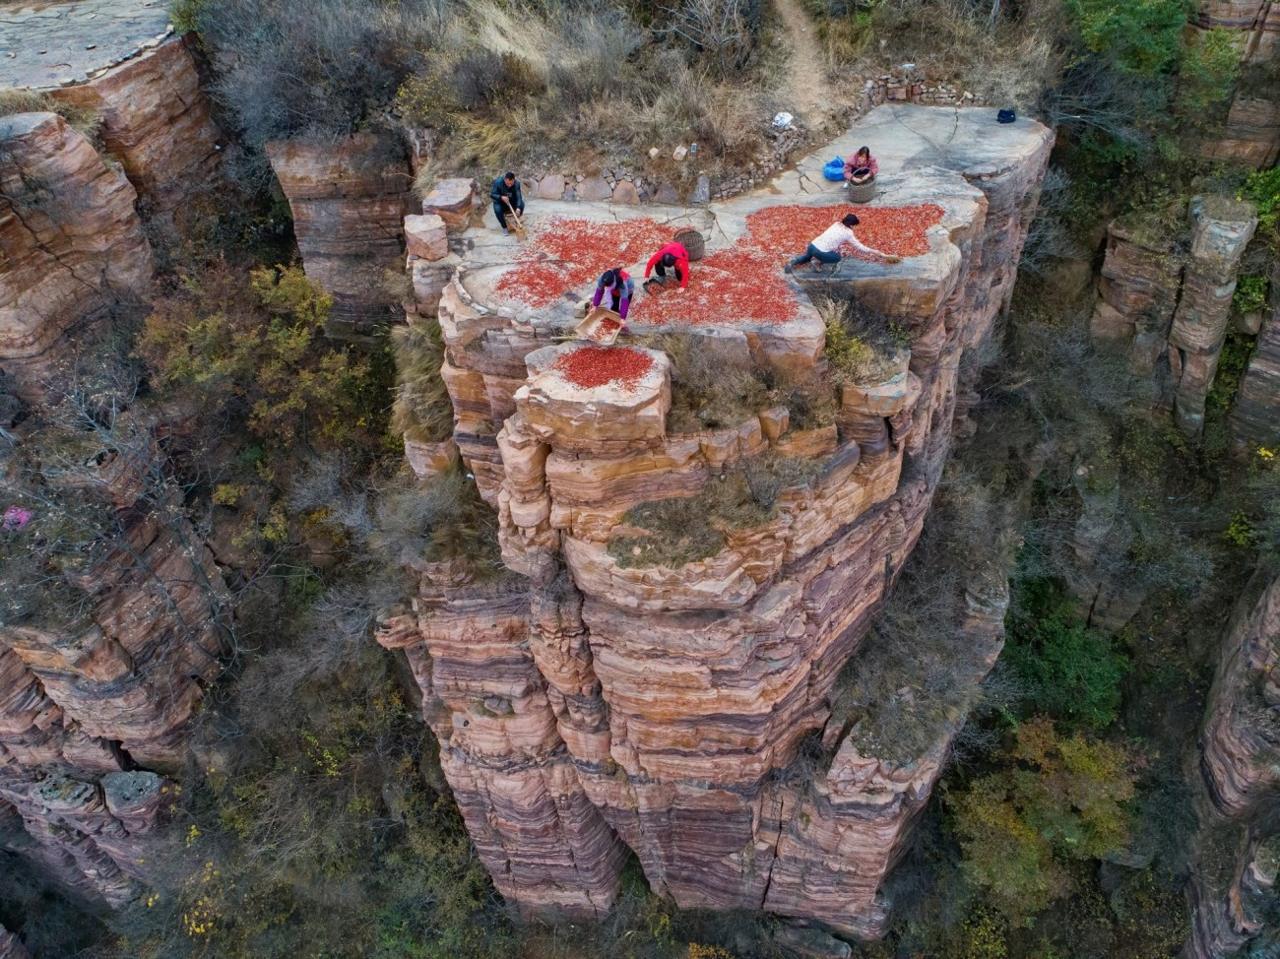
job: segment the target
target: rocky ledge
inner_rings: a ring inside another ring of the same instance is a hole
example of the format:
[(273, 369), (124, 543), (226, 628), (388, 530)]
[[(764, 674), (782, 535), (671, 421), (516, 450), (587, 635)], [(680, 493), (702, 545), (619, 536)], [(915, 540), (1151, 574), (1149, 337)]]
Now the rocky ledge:
[[(628, 848), (636, 853), (651, 885), (685, 907), (762, 909), (824, 924), (847, 936), (875, 936), (887, 918), (879, 890), (943, 765), (945, 739), (908, 763), (866, 754), (830, 716), (832, 690), (918, 537), (950, 446), (964, 355), (987, 340), (1008, 296), (1053, 140), (1049, 130), (1031, 121), (999, 127), (991, 111), (897, 106), (877, 108), (850, 133), (760, 192), (692, 213), (677, 208), (530, 204), (528, 242), (473, 228), (457, 237), (465, 253), (438, 303), (457, 444), (483, 495), (498, 511), (505, 576), (479, 582), (444, 564), (423, 563), (413, 609), (386, 618), (378, 639), (405, 653), (422, 692), (424, 716), (441, 741), (441, 762), (484, 862), (502, 894), (526, 912), (601, 915), (613, 903)], [(612, 348), (569, 341), (575, 310), (603, 268), (622, 264), (638, 279), (655, 245), (689, 226), (704, 234), (706, 257), (693, 265), (689, 289), (638, 299), (627, 334)], [(848, 207), (838, 186), (812, 176), (824, 158), (868, 141), (882, 156), (879, 196), (860, 207), (862, 240), (904, 254), (900, 262), (848, 257), (831, 273), (784, 275), (782, 263)], [(690, 353), (710, 362), (711, 375), (757, 377), (778, 387), (758, 409), (745, 394), (739, 421), (690, 430), (672, 412), (691, 387), (678, 368)], [(852, 298), (877, 317), (893, 340), (877, 363), (837, 385), (827, 337), (833, 311)], [(984, 673), (998, 652), (1003, 604), (974, 602), (965, 625)], [(830, 410), (807, 409), (798, 388), (831, 390)]]

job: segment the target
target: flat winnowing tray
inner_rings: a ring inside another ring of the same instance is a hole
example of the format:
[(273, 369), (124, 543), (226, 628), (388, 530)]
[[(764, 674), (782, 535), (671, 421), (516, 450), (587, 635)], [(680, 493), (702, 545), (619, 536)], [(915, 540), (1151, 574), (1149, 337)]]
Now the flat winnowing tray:
[(605, 307), (595, 307), (588, 314), (575, 328), (576, 338), (604, 345), (612, 345), (616, 340), (623, 326), (623, 322), (619, 314)]

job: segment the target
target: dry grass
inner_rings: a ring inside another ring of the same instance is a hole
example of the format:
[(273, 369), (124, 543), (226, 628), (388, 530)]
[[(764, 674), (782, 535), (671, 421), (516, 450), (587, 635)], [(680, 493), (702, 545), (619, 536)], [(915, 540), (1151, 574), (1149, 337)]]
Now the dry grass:
[(643, 531), (642, 535), (619, 537), (609, 543), (608, 552), (624, 568), (662, 566), (673, 569), (714, 556), (726, 548), (725, 530), (748, 529), (769, 522), (776, 514), (777, 499), (784, 490), (806, 485), (819, 473), (821, 463), (767, 454), (739, 464), (720, 476), (711, 478), (695, 496), (642, 503), (628, 511), (624, 522)]
[(869, 75), (881, 74), (904, 63), (915, 63), (919, 75), (935, 80), (951, 80), (974, 94), (980, 102), (996, 103), (1028, 110), (1034, 106), (1046, 86), (1062, 67), (1053, 41), (1061, 28), (1062, 13), (1057, 4), (1026, 4), (1018, 19), (998, 18), (993, 24), (989, 18), (990, 4), (975, 5), (962, 0), (899, 0), (877, 4), (871, 9), (830, 0), (810, 3), (819, 10), (819, 31), (835, 67)]
[(62, 116), (71, 127), (91, 141), (95, 140), (100, 130), (102, 121), (96, 111), (61, 102), (46, 94), (24, 88), (2, 88), (0, 92), (0, 117), (22, 113), (51, 112)]
[(837, 383), (862, 384), (879, 383), (905, 370), (909, 354), (906, 335), (886, 317), (852, 300), (819, 299), (815, 304), (825, 323), (826, 335), (824, 354), (828, 362), (832, 379)]
[(375, 528), (369, 543), (394, 568), (414, 566), (419, 562), (451, 562), (477, 579), (493, 578), (503, 572), (497, 533), (497, 514), (481, 499), (473, 481), (467, 478), (459, 466), (434, 477), (424, 486), (403, 475), (380, 499)]
[(807, 429), (830, 425), (835, 422), (839, 404), (833, 381), (816, 375), (804, 378), (783, 378), (775, 372), (750, 365), (735, 366), (715, 351), (707, 349), (696, 336), (664, 334), (643, 339), (645, 346), (666, 352), (672, 361), (672, 406), (668, 416), (668, 431), (675, 433), (687, 433), (736, 427), (768, 408), (780, 405), (788, 407), (792, 428)]
[(680, 35), (664, 35), (659, 23), (649, 32), (611, 5), (549, 3), (517, 8), (487, 0), (468, 0), (455, 6), (449, 24), (438, 36), (426, 64), (402, 85), (396, 99), (396, 113), (406, 125), (444, 131), (437, 153), (453, 169), (475, 166), (502, 167), (569, 157), (582, 169), (621, 158), (636, 166), (646, 166), (648, 148), (655, 146), (666, 156), (676, 144), (698, 142), (703, 168), (742, 163), (763, 146), (772, 112), (764, 92), (772, 83), (769, 73), (754, 66), (726, 71), (716, 56), (708, 52), (692, 53)]
[(392, 414), (392, 429), (412, 440), (420, 442), (438, 442), (448, 438), (453, 431), (453, 414), (452, 405), (440, 372), (444, 358), (444, 346), (438, 324), (434, 319), (421, 318), (418, 322), (394, 329), (392, 335), (397, 371), (397, 392)]
[(685, 433), (734, 427), (751, 418), (770, 405), (769, 389), (762, 376), (750, 367), (734, 367), (700, 346), (698, 338), (673, 334), (663, 334), (645, 339), (644, 345), (667, 353), (672, 362), (672, 407), (668, 416), (668, 429), (673, 432)]

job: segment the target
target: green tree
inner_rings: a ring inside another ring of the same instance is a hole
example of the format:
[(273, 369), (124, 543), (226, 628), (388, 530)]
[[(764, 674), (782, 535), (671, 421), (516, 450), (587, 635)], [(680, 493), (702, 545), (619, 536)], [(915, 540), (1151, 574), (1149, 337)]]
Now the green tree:
[(1240, 52), (1232, 32), (1224, 29), (1216, 29), (1199, 33), (1195, 41), (1189, 43), (1180, 63), (1177, 100), (1180, 113), (1190, 122), (1197, 122), (1203, 113), (1227, 99), (1239, 74)]
[(1130, 663), (1108, 635), (1084, 625), (1069, 602), (1047, 580), (1021, 584), (1008, 619), (1008, 641), (1005, 657), (1026, 690), (1026, 698), (1034, 713), (1047, 713), (1071, 729), (1086, 727), (1102, 730), (1115, 720), (1121, 701), (1120, 687)]
[(1094, 53), (1106, 55), (1124, 71), (1142, 76), (1152, 76), (1168, 72), (1179, 59), (1189, 6), (1186, 0), (1128, 0), (1122, 3), (1111, 0), (1069, 0), (1068, 7), (1077, 24), (1086, 47)]
[(1008, 766), (975, 779), (967, 788), (951, 797), (955, 828), (962, 846), (964, 872), (989, 898), (990, 904), (1016, 923), (1027, 924), (1032, 916), (1069, 890), (1070, 882), (1064, 861), (1094, 859), (1124, 846), (1128, 839), (1129, 816), (1124, 804), (1134, 796), (1134, 781), (1124, 749), (1079, 735), (1063, 738), (1049, 719), (1041, 717), (1019, 726)]
[(138, 342), (138, 351), (151, 369), (154, 381), (169, 397), (195, 405), (203, 415), (229, 408), (246, 416), (249, 431), (266, 445), (284, 450), (299, 441), (333, 447), (381, 434), (378, 422), (385, 414), (387, 390), (380, 358), (332, 343), (322, 335), (333, 299), (309, 281), (300, 267), (257, 268), (244, 275), (219, 261), (198, 276), (185, 277), (178, 291), (157, 301)]

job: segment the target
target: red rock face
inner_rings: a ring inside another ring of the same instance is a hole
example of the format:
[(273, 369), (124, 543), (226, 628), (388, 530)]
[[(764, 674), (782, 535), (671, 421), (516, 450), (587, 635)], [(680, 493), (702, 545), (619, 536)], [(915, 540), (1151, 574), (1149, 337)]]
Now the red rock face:
[[(1199, 805), (1201, 828), (1189, 892), (1193, 913), (1192, 931), (1185, 952), (1192, 959), (1213, 959), (1239, 953), (1264, 929), (1267, 904), (1274, 896), (1280, 837), (1273, 826), (1273, 810), (1280, 779), (1274, 760), (1277, 731), (1273, 714), (1280, 695), (1280, 580), (1273, 580), (1262, 589), (1247, 589), (1224, 637), (1206, 711), (1198, 767), (1205, 790)], [(1230, 844), (1231, 868), (1227, 874), (1218, 864), (1222, 859), (1224, 844)]]
[(1167, 388), (1163, 401), (1170, 407), (1179, 426), (1191, 436), (1203, 430), (1206, 398), (1212, 385), (1226, 335), (1239, 264), (1258, 224), (1256, 212), (1250, 204), (1193, 198), (1184, 230), (1189, 249), (1184, 255), (1177, 247), (1178, 233), (1170, 235), (1167, 226), (1114, 222), (1109, 226), (1107, 251), (1098, 286), (1098, 298), (1090, 324), (1094, 340), (1127, 352), (1135, 372), (1155, 377)]
[(127, 177), (151, 212), (169, 214), (216, 181), (221, 161), (221, 134), (211, 118), (209, 101), (201, 89), (194, 61), (183, 39), (176, 36), (84, 83), (51, 91), (56, 98), (96, 111), (102, 119), (102, 140), (105, 150), (121, 162)]
[(411, 173), (401, 146), (390, 136), (359, 134), (338, 143), (277, 142), (268, 145), (268, 158), (292, 209), (296, 237), (307, 276), (335, 297), (330, 332), (341, 335), (365, 332), (371, 323), (389, 318), (386, 298), (380, 295), (384, 269), (400, 270), (403, 253), (403, 219), (410, 210)]
[(1255, 95), (1237, 94), (1232, 100), (1222, 135), (1205, 143), (1202, 153), (1208, 159), (1231, 162), (1254, 169), (1264, 169), (1275, 164), (1280, 157), (1280, 97), (1270, 98)]
[(122, 174), (105, 164), (89, 142), (53, 113), (11, 115), (0, 120), (0, 245), (5, 255), (0, 267), (0, 365), (14, 377), (20, 392), (29, 398), (41, 395), (61, 358), (72, 348), (67, 333), (114, 303), (140, 295), (151, 283), (152, 259), (135, 206), (136, 192)]
[(1251, 707), (1264, 712), (1280, 698), (1280, 580), (1265, 589), (1252, 607), (1240, 610), (1224, 642), (1209, 702), (1202, 740), (1202, 770), (1215, 806), (1226, 817), (1242, 819), (1257, 811), (1261, 804), (1273, 798), (1274, 791), (1280, 784), (1280, 773), (1270, 759), (1274, 747), (1267, 735), (1267, 724), (1249, 721)]
[(84, 601), (89, 613), (74, 629), (28, 625), (0, 627), (0, 807), (7, 803), (19, 814), (35, 846), (26, 850), (69, 887), (114, 906), (133, 900), (148, 872), (142, 839), (155, 829), (170, 787), (154, 772), (123, 772), (138, 765), (161, 769), (176, 769), (184, 755), (187, 722), (204, 689), (219, 673), (223, 646), (215, 616), (222, 592), (220, 574), (184, 522), (171, 519), (162, 526), (156, 516), (138, 515), (127, 529), (118, 549), (80, 577), (91, 591)]
[(122, 413), (101, 450), (87, 437), (66, 447), (66, 435), (43, 429), (39, 412), (18, 426), (20, 463), (6, 463), (7, 479), (38, 472), (50, 495), (33, 503), (31, 524), (4, 532), (6, 556), (20, 556), (45, 523), (60, 524), (58, 504), (69, 499), (97, 504), (91, 527), (75, 527), (85, 546), (57, 566), (50, 564), (8, 582), (0, 624), (0, 815), (21, 821), (19, 852), (80, 894), (117, 906), (136, 898), (158, 858), (147, 852), (171, 789), (154, 770), (173, 771), (184, 761), (189, 720), (207, 685), (218, 676), (225, 651), (222, 616), (227, 600), (219, 571), (155, 469), (159, 452), (146, 430)]
[(1280, 44), (1280, 12), (1270, 0), (1205, 0), (1200, 5), (1196, 21), (1197, 25), (1205, 29), (1220, 28), (1238, 32), (1244, 35), (1242, 53), (1245, 59), (1261, 61), (1272, 55)]
[[(896, 204), (936, 203), (943, 212), (922, 257), (899, 268), (862, 265), (835, 278), (788, 286), (802, 317), (776, 331), (735, 327), (733, 317), (675, 328), (700, 348), (803, 372), (822, 361), (822, 324), (810, 321), (805, 291), (855, 295), (891, 314), (910, 334), (910, 354), (876, 380), (845, 390), (836, 425), (801, 431), (786, 410), (764, 409), (734, 427), (689, 434), (668, 432), (669, 361), (656, 349), (651, 370), (634, 383), (576, 387), (556, 367), (573, 344), (554, 345), (562, 320), (506, 312), (483, 303), (484, 269), (464, 266), (439, 303), (448, 360), (443, 371), (457, 414), (456, 442), (483, 495), (498, 509), (503, 560), (514, 573), (498, 585), (466, 584), (446, 569), (427, 568), (412, 612), (387, 621), (378, 634), (383, 646), (404, 650), (424, 695), (424, 716), (441, 741), (442, 764), (496, 887), (524, 912), (600, 916), (616, 895), (624, 853), (634, 850), (651, 885), (685, 907), (760, 909), (821, 922), (849, 936), (877, 936), (887, 917), (879, 891), (943, 765), (946, 737), (908, 765), (861, 753), (841, 729), (827, 729), (835, 678), (855, 652), (920, 533), (951, 441), (962, 355), (987, 338), (1008, 296), (1051, 142), (1048, 132), (1032, 123), (999, 160), (913, 185), (909, 171)], [(712, 490), (724, 474), (768, 452), (811, 462), (813, 478), (780, 489), (773, 509), (753, 524), (723, 528), (721, 549), (677, 568), (621, 562), (616, 540), (631, 533), (623, 516), (634, 505)], [(964, 629), (983, 675), (1000, 649), (1003, 601), (973, 600)], [(818, 733), (835, 751), (827, 769), (806, 766), (803, 743)]]
[(23, 776), (7, 774), (0, 768), (0, 806), (7, 805), (20, 819), (34, 846), (21, 851), (44, 867), (47, 875), (87, 898), (102, 900), (116, 908), (138, 897), (148, 876), (154, 874), (160, 864), (148, 859), (151, 835), (171, 804), (173, 786), (152, 772), (113, 772), (98, 778), (75, 778), (60, 774)]

